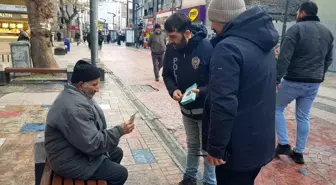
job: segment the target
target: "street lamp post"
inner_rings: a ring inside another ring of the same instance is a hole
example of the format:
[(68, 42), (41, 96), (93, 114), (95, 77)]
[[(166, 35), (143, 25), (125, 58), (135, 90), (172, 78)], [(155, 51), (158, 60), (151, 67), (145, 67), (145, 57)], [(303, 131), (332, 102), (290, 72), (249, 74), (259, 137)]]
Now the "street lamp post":
[(96, 64), (98, 53), (98, 39), (97, 26), (98, 20), (97, 22), (98, 16), (97, 14), (98, 10), (98, 1), (96, 0), (90, 0), (90, 23), (91, 41), (91, 64), (95, 66), (96, 66)]
[(286, 4), (284, 18), (283, 28), (282, 29), (281, 42), (282, 44), (283, 39), (285, 36), (287, 27), (288, 15), (289, 4), (289, 0), (286, 0)]
[(175, 2), (177, 1), (173, 0), (172, 1), (172, 15), (174, 12), (175, 6)]
[(113, 16), (113, 21), (112, 26), (113, 24), (113, 31), (115, 28), (114, 27), (115, 23), (114, 19), (116, 16), (116, 14), (114, 13), (108, 12), (108, 14), (112, 14)]

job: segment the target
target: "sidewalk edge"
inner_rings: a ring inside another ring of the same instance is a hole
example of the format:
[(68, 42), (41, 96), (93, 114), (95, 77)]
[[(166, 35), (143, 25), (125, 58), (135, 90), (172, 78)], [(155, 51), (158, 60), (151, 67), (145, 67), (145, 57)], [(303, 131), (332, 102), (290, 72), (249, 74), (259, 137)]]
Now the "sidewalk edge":
[(142, 119), (144, 120), (147, 125), (158, 139), (160, 141), (162, 141), (162, 145), (175, 163), (183, 172), (185, 172), (186, 156), (186, 152), (178, 142), (172, 135), (164, 126), (162, 122), (156, 117), (154, 115), (136, 96), (128, 86), (110, 70), (105, 67), (106, 72), (120, 87), (123, 93), (128, 97), (130, 101), (138, 110), (140, 114)]

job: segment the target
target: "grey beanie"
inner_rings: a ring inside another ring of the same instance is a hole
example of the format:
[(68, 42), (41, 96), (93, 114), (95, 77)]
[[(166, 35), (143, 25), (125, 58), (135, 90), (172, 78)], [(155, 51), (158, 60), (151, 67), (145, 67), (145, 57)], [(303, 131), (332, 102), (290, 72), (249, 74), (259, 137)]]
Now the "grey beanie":
[(225, 23), (229, 22), (237, 17), (246, 10), (246, 8), (244, 0), (211, 0), (208, 10), (208, 17), (210, 21), (221, 23)]

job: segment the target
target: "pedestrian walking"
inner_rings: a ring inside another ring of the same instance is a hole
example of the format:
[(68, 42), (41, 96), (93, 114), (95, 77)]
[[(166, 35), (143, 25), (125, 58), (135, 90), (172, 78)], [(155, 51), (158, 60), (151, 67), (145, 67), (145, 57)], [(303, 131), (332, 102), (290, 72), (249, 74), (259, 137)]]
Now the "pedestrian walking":
[(57, 32), (57, 41), (60, 42), (62, 41), (62, 36), (61, 32)]
[[(333, 48), (334, 38), (331, 32), (320, 21), (319, 17), (317, 16), (318, 10), (316, 3), (312, 2), (305, 2), (300, 7), (297, 13), (297, 24), (294, 25), (287, 31), (281, 46), (279, 57), (277, 64), (277, 89), (278, 87), (276, 110), (276, 130), (279, 143), (275, 153), (278, 155), (289, 155), (297, 164), (304, 164), (303, 154), (308, 140), (310, 125), (310, 110), (314, 100), (318, 92), (320, 85), (323, 81), (326, 73), (333, 60)], [(289, 103), (296, 99), (296, 120), (297, 124), (296, 143), (294, 150), (290, 148), (284, 111)], [(284, 77), (283, 81), (280, 80)]]
[(253, 7), (247, 11), (243, 0), (212, 0), (209, 5), (208, 12), (209, 19), (212, 23), (211, 27), (218, 35), (211, 41), (214, 47), (210, 64), (210, 78), (208, 88), (208, 95), (205, 103), (203, 127), (203, 146), (208, 152), (207, 159), (209, 163), (216, 166), (217, 185), (253, 185), (255, 180), (261, 169), (273, 159), (275, 146), (275, 125), (276, 71), (276, 62), (273, 48), (278, 42), (278, 34), (272, 22), (272, 17), (259, 7)]
[(91, 33), (89, 32), (88, 31), (87, 36), (88, 48), (91, 49)]
[(84, 33), (83, 36), (83, 40), (85, 44), (87, 40), (87, 33)]
[(107, 44), (109, 44), (111, 40), (111, 34), (108, 34), (107, 37)]
[(79, 32), (76, 32), (75, 37), (75, 41), (77, 42), (77, 46), (80, 44), (81, 40), (80, 38), (81, 36)]
[(120, 47), (121, 45), (122, 36), (120, 30), (117, 34), (117, 43)]
[[(170, 95), (175, 101), (179, 102), (182, 114), (183, 122), (187, 137), (187, 145), (188, 149), (186, 170), (182, 180), (178, 185), (196, 185), (198, 169), (199, 169), (200, 157), (206, 152), (201, 152), (201, 134), (203, 107), (207, 90), (210, 57), (213, 49), (211, 44), (207, 38), (207, 29), (202, 25), (192, 25), (190, 19), (183, 14), (177, 13), (167, 19), (165, 23), (165, 29), (168, 33), (169, 41), (164, 59), (163, 74), (164, 81)], [(204, 164), (203, 185), (216, 185), (215, 167), (209, 164), (207, 160), (204, 160)], [(187, 89), (196, 83), (199, 88), (192, 90), (198, 95), (195, 101), (188, 104), (181, 104), (181, 100)], [(165, 39), (165, 36), (160, 35), (159, 39)], [(160, 28), (157, 24), (155, 28)], [(153, 51), (162, 51), (158, 49)], [(160, 40), (160, 44), (164, 42)]]
[(101, 30), (99, 30), (98, 33), (98, 40), (99, 50), (102, 50), (102, 46), (104, 39), (104, 37)]
[(142, 32), (140, 32), (139, 41), (139, 46), (141, 47), (142, 46), (143, 48), (144, 44), (144, 37)]
[(29, 39), (30, 40), (28, 35), (27, 32), (26, 32), (22, 29), (20, 29), (20, 31), (17, 41), (28, 41), (29, 43)]
[(166, 49), (166, 36), (161, 30), (161, 25), (159, 24), (155, 24), (155, 30), (150, 36), (148, 44), (151, 49), (151, 53), (152, 57), (153, 67), (155, 79), (157, 81), (159, 81), (159, 72), (163, 65), (163, 61), (164, 53)]

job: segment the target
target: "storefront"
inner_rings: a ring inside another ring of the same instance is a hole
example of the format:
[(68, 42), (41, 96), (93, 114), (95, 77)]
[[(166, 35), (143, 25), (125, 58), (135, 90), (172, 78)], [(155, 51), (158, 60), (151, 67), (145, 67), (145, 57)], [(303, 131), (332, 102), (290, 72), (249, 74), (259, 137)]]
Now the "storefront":
[(147, 18), (149, 19), (144, 19), (145, 35), (143, 35), (147, 38), (151, 37), (150, 36), (150, 33), (153, 32), (154, 26), (154, 18)]
[(24, 6), (0, 4), (0, 38), (10, 38), (17, 37), (20, 32), (20, 28), (21, 29), (28, 31), (29, 28), (27, 11), (25, 7)]
[(156, 23), (161, 25), (161, 28), (164, 29), (164, 24), (167, 19), (172, 15), (172, 11), (170, 10), (165, 10), (158, 12), (156, 15)]
[(182, 9), (181, 10), (177, 10), (178, 13), (180, 13), (184, 14), (189, 17), (193, 24), (204, 24), (205, 26), (206, 20), (206, 9), (205, 5), (201, 5), (203, 6), (198, 6), (190, 8)]

